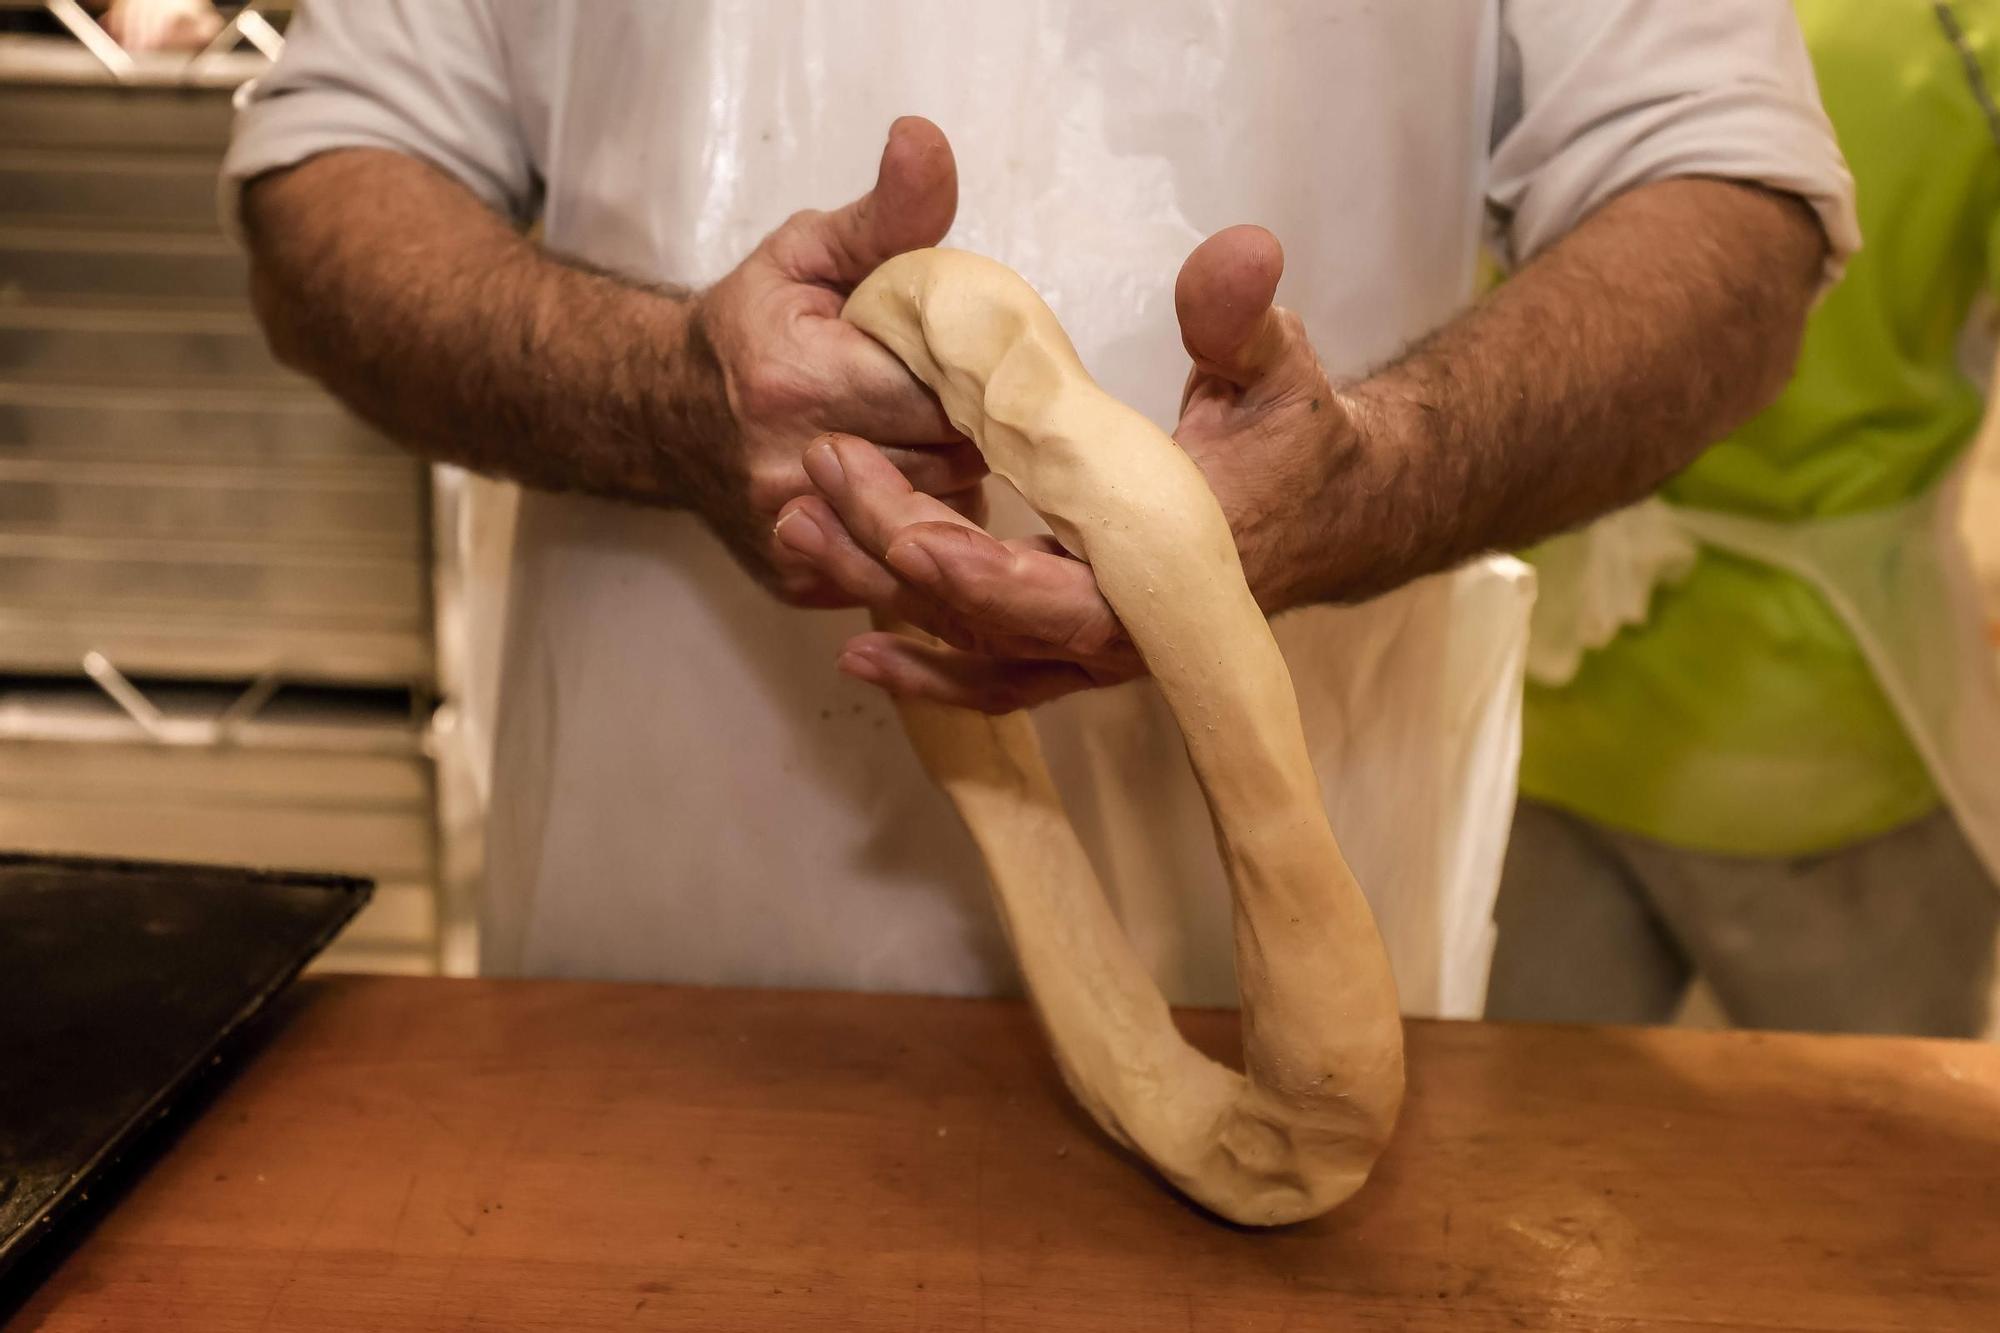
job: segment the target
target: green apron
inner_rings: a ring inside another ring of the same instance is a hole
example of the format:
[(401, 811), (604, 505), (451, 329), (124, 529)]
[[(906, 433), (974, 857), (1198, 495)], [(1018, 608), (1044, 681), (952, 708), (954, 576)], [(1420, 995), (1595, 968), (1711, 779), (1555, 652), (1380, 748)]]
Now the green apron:
[[(1854, 171), (1865, 248), (1810, 320), (1796, 379), (1771, 408), (1664, 488), (1665, 502), (1538, 553), (1554, 606), (1577, 603), (1576, 571), (1589, 566), (1588, 585), (1618, 589), (1620, 632), (1570, 653), (1574, 674), (1544, 671), (1527, 693), (1522, 793), (1672, 845), (1737, 855), (1792, 856), (1827, 851), (1914, 820), (1968, 784), (1941, 759), (1937, 731), (1980, 704), (1980, 681), (1917, 664), (1952, 659), (1967, 611), (1948, 594), (1954, 555), (1931, 536), (1946, 477), (1971, 440), (1983, 408), (1980, 394), (1959, 368), (1959, 339), (1975, 296), (1991, 286), (2000, 232), (2000, 150), (1963, 61), (1967, 52), (1987, 72), (2000, 67), (2000, 1), (1954, 4), (1963, 50), (1922, 0), (1799, 0), (1826, 105)], [(1875, 560), (1900, 564), (1902, 575), (1840, 556), (1834, 542), (1864, 536)], [(1935, 612), (1919, 618), (1874, 595), (1890, 586)], [(1562, 658), (1561, 639), (1538, 624), (1538, 658)], [(1674, 528), (1695, 539), (1675, 551)]]

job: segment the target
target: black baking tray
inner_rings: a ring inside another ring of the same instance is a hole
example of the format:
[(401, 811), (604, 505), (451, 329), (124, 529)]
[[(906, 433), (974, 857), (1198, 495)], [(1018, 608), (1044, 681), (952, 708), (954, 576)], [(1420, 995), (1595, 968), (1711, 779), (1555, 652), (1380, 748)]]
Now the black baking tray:
[(163, 1118), (242, 1026), (261, 1011), (363, 906), (373, 890), (368, 880), (331, 875), (0, 853), (0, 1278), (30, 1251), (151, 1124)]

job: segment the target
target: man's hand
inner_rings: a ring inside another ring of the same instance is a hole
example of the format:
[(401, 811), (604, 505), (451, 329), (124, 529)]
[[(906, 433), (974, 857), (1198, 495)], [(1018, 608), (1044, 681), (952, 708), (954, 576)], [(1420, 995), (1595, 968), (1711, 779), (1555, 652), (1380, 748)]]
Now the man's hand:
[(954, 218), (957, 191), (954, 160), (943, 134), (929, 122), (912, 116), (893, 125), (873, 191), (838, 211), (797, 213), (762, 242), (746, 261), (694, 301), (690, 343), (712, 354), (721, 374), (734, 437), (728, 449), (715, 451), (702, 515), (742, 562), (780, 596), (799, 605), (844, 605), (853, 603), (772, 533), (783, 505), (813, 489), (801, 459), (807, 445), (825, 430), (862, 435), (882, 446), (882, 456), (907, 485), (956, 511), (978, 515), (985, 466), (976, 449), (953, 430), (934, 397), (885, 349), (839, 316), (846, 294), (887, 258), (940, 241)]
[[(809, 450), (805, 464), (820, 493), (788, 505), (778, 535), (850, 596), (927, 630), (945, 642), (927, 646), (887, 632), (860, 635), (848, 643), (839, 662), (845, 672), (902, 693), (997, 713), (1142, 673), (1142, 663), (1088, 568), (1048, 538), (1002, 542), (909, 486), (866, 440), (833, 434)], [(1336, 504), (1343, 462), (1354, 455), (1353, 429), (1296, 316), (1272, 304), (1284, 260), (1274, 236), (1247, 225), (1216, 234), (1190, 254), (1176, 286), (1177, 314), (1192, 363), (1175, 438), (1203, 469), (1234, 531), (1249, 584), (1268, 613), (1282, 610), (1306, 594), (1321, 561), (1310, 547), (1315, 515)]]
[(552, 253), (523, 237), (457, 181), (409, 155), (374, 148), (333, 151), (251, 181), (242, 199), (257, 312), (279, 357), (315, 376), (377, 427), (425, 455), (549, 490), (572, 491), (697, 512), (744, 566), (781, 597), (802, 605), (842, 604), (843, 596), (771, 537), (781, 506), (810, 487), (799, 456), (819, 431), (866, 433), (914, 486), (975, 513), (982, 460), (950, 427), (931, 395), (884, 349), (837, 317), (845, 292), (891, 255), (941, 240), (956, 210), (956, 170), (949, 145), (934, 124), (909, 117), (892, 126), (874, 190), (843, 209), (795, 214), (709, 291), (694, 296), (634, 282)]

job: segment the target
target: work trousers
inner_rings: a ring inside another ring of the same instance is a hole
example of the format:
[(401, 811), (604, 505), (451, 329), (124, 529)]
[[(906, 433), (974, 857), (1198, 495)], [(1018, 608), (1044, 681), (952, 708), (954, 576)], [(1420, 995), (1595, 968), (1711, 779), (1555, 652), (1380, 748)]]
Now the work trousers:
[(1996, 948), (2000, 943), (2000, 893), (1949, 814), (1941, 811), (1895, 830), (1823, 855), (1775, 860), (1691, 852), (1609, 829), (1543, 803), (1522, 800), (1517, 811), (1495, 914), (1499, 934), (1486, 1003), (1488, 1018), (1536, 1021), (1651, 1024), (1671, 1021), (1696, 977), (1706, 982), (1731, 1022), (1745, 1027), (1966, 1037), (1991, 1035)]

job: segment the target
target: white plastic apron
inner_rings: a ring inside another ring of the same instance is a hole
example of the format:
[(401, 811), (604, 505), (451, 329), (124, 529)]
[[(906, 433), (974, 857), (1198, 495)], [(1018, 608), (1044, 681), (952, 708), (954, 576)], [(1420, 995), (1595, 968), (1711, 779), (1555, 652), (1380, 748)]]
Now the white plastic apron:
[(1894, 507), (1820, 520), (1780, 522), (1650, 500), (1553, 544), (1541, 571), (1547, 602), (1536, 611), (1529, 674), (1540, 683), (1559, 686), (1572, 676), (1585, 651), (1603, 645), (1624, 624), (1642, 622), (1652, 589), (1691, 567), (1694, 541), (1783, 570), (1813, 586), (1836, 611), (1856, 641), (1953, 815), (1995, 882), (2000, 884), (2000, 682), (1984, 632), (1984, 615), (1958, 523), (1965, 470), (1961, 465), (1923, 494)]
[[(544, 47), (563, 73), (530, 133), (547, 174), (546, 239), (557, 249), (637, 275), (702, 285), (722, 275), (791, 210), (844, 202), (870, 180), (884, 129), (896, 114), (927, 114), (953, 139), (962, 184), (954, 243), (1012, 264), (1044, 293), (1103, 386), (1170, 427), (1187, 362), (1172, 312), (1173, 277), (1192, 246), (1220, 225), (1255, 218), (1285, 240), (1287, 302), (1299, 308), (1334, 374), (1362, 370), (1463, 307), (1473, 286), (1497, 37), (1492, 5), (1340, 7), (1163, 0), (1145, 14), (1102, 6), (948, 6), (905, 0), (860, 10), (796, 3), (560, 8)], [(692, 518), (531, 492), (521, 502), (481, 950), (490, 971), (978, 994), (1013, 984), (976, 858), (946, 801), (923, 777), (880, 697), (831, 670), (838, 646), (864, 619), (781, 608), (739, 573)], [(1409, 1011), (1476, 1015), (1491, 949), (1490, 911), (1515, 794), (1521, 665), (1532, 579), (1516, 561), (1490, 559), (1358, 607), (1303, 610), (1278, 622), (1333, 824), (1377, 913)], [(1232, 917), (1209, 822), (1173, 724), (1145, 683), (1062, 701), (1039, 717), (1052, 768), (1125, 926), (1171, 1000), (1233, 1003)]]

